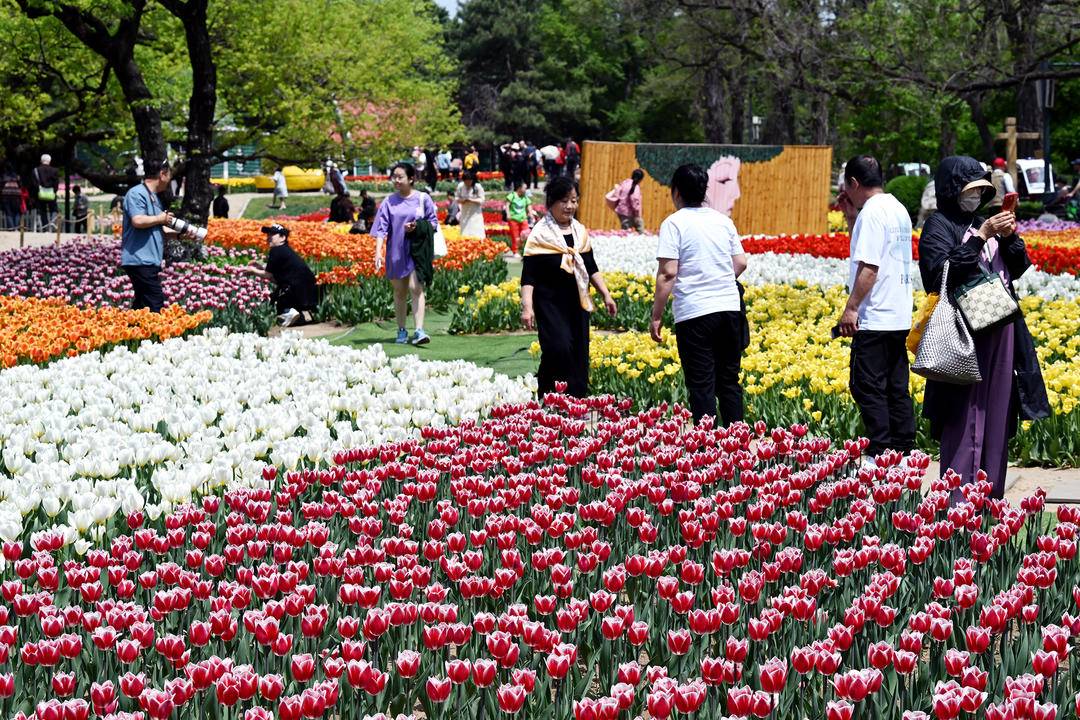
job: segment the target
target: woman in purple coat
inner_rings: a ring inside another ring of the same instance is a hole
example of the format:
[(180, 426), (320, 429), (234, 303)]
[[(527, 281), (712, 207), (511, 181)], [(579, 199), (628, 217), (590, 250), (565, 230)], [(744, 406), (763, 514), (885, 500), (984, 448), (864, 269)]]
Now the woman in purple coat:
[(411, 340), (413, 345), (422, 345), (431, 341), (424, 329), (425, 297), (423, 285), (417, 275), (407, 235), (415, 230), (418, 220), (427, 220), (434, 229), (438, 228), (435, 204), (428, 194), (414, 189), (416, 171), (412, 164), (399, 163), (392, 168), (390, 178), (395, 190), (379, 206), (372, 225), (371, 234), (376, 240), (375, 265), (377, 272), (386, 266), (386, 275), (393, 285), (395, 313), (398, 329), (396, 342), (402, 345), (410, 341), (405, 326), (409, 296), (411, 292), (415, 326), (415, 332)]
[[(967, 485), (981, 468), (993, 486), (993, 498), (1003, 498), (1008, 456), (1008, 441), (1016, 432), (1018, 421), (1048, 417), (1050, 409), (1032, 337), (1022, 316), (1007, 325), (974, 334), (977, 359), (982, 381), (971, 385), (955, 385), (927, 380), (922, 413), (930, 420), (931, 435), (941, 443), (941, 470), (954, 469)], [(1016, 232), (1015, 214), (1006, 211), (985, 219), (976, 214), (995, 194), (987, 171), (972, 157), (956, 156), (943, 159), (935, 177), (937, 211), (927, 219), (919, 243), (919, 265), (924, 288), (939, 288), (945, 261), (949, 261), (949, 290), (966, 282), (980, 272), (998, 273), (1014, 296), (1013, 283), (1032, 265), (1023, 241)], [(952, 496), (955, 503), (964, 500), (958, 489)]]

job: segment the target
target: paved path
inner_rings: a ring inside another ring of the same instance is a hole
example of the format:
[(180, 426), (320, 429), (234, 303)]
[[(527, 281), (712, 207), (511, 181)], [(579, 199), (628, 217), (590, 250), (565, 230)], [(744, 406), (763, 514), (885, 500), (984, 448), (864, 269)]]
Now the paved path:
[[(57, 237), (55, 233), (25, 233), (21, 241), (19, 232), (0, 232), (0, 252), (20, 248), (22, 242), (27, 247), (35, 247), (56, 244)], [(60, 235), (61, 243), (70, 242), (79, 237), (83, 237), (83, 234), (65, 233)]]

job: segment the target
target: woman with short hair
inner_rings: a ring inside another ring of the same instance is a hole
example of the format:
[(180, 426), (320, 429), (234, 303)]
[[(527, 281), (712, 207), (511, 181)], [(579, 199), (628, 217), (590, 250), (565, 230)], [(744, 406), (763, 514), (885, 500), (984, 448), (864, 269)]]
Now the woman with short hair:
[(650, 330), (651, 337), (658, 343), (662, 341), (662, 321), (669, 297), (674, 290), (673, 310), (677, 344), (691, 410), (696, 423), (706, 415), (719, 418), (725, 426), (743, 419), (743, 394), (740, 384), (741, 356), (749, 341), (749, 331), (738, 278), (746, 268), (747, 262), (737, 230), (728, 216), (704, 204), (709, 180), (707, 170), (690, 163), (676, 168), (671, 181), (671, 196), (677, 210), (661, 224), (657, 249), (658, 269)]
[(527, 329), (537, 328), (541, 357), (537, 375), (539, 399), (556, 390), (556, 382), (566, 382), (566, 393), (576, 397), (585, 397), (588, 393), (589, 358), (589, 319), (594, 307), (589, 294), (590, 284), (598, 291), (609, 314), (615, 315), (617, 307), (596, 265), (587, 230), (575, 217), (579, 200), (576, 184), (567, 176), (550, 180), (546, 188), (547, 215), (532, 229), (525, 245), (521, 282), (522, 322)]

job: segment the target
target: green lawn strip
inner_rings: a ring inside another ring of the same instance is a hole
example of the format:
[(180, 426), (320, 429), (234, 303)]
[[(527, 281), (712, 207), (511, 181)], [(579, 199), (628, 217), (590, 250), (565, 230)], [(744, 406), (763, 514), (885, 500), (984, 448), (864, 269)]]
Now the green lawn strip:
[(269, 207), (272, 197), (272, 193), (264, 193), (252, 198), (248, 203), (243, 214), (243, 218), (263, 220), (270, 217), (285, 216), (293, 218), (323, 209), (329, 209), (331, 197), (321, 194), (291, 194), (286, 200), (286, 211)]
[[(408, 345), (395, 345), (396, 325), (392, 319), (359, 325), (346, 335), (331, 342), (337, 344), (360, 348), (380, 343), (390, 357), (412, 354), (430, 360), (454, 360), (461, 359), (494, 369), (498, 372), (514, 377), (536, 372), (538, 360), (529, 354), (529, 347), (536, 338), (535, 334), (492, 335), (476, 336), (452, 336), (447, 334), (450, 318), (448, 314), (428, 312), (424, 328), (432, 337), (430, 344), (418, 348)], [(409, 326), (412, 331), (410, 317)]]

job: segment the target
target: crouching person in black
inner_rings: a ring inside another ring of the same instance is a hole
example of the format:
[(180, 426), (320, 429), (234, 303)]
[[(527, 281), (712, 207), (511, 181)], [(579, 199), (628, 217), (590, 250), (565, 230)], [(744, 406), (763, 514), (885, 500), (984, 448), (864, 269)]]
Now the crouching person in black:
[(245, 269), (248, 273), (271, 280), (276, 286), (270, 298), (276, 303), (279, 325), (286, 327), (311, 322), (318, 303), (318, 294), (315, 276), (305, 262), (288, 244), (289, 230), (279, 223), (260, 228), (267, 236), (269, 251), (265, 268), (254, 264)]

